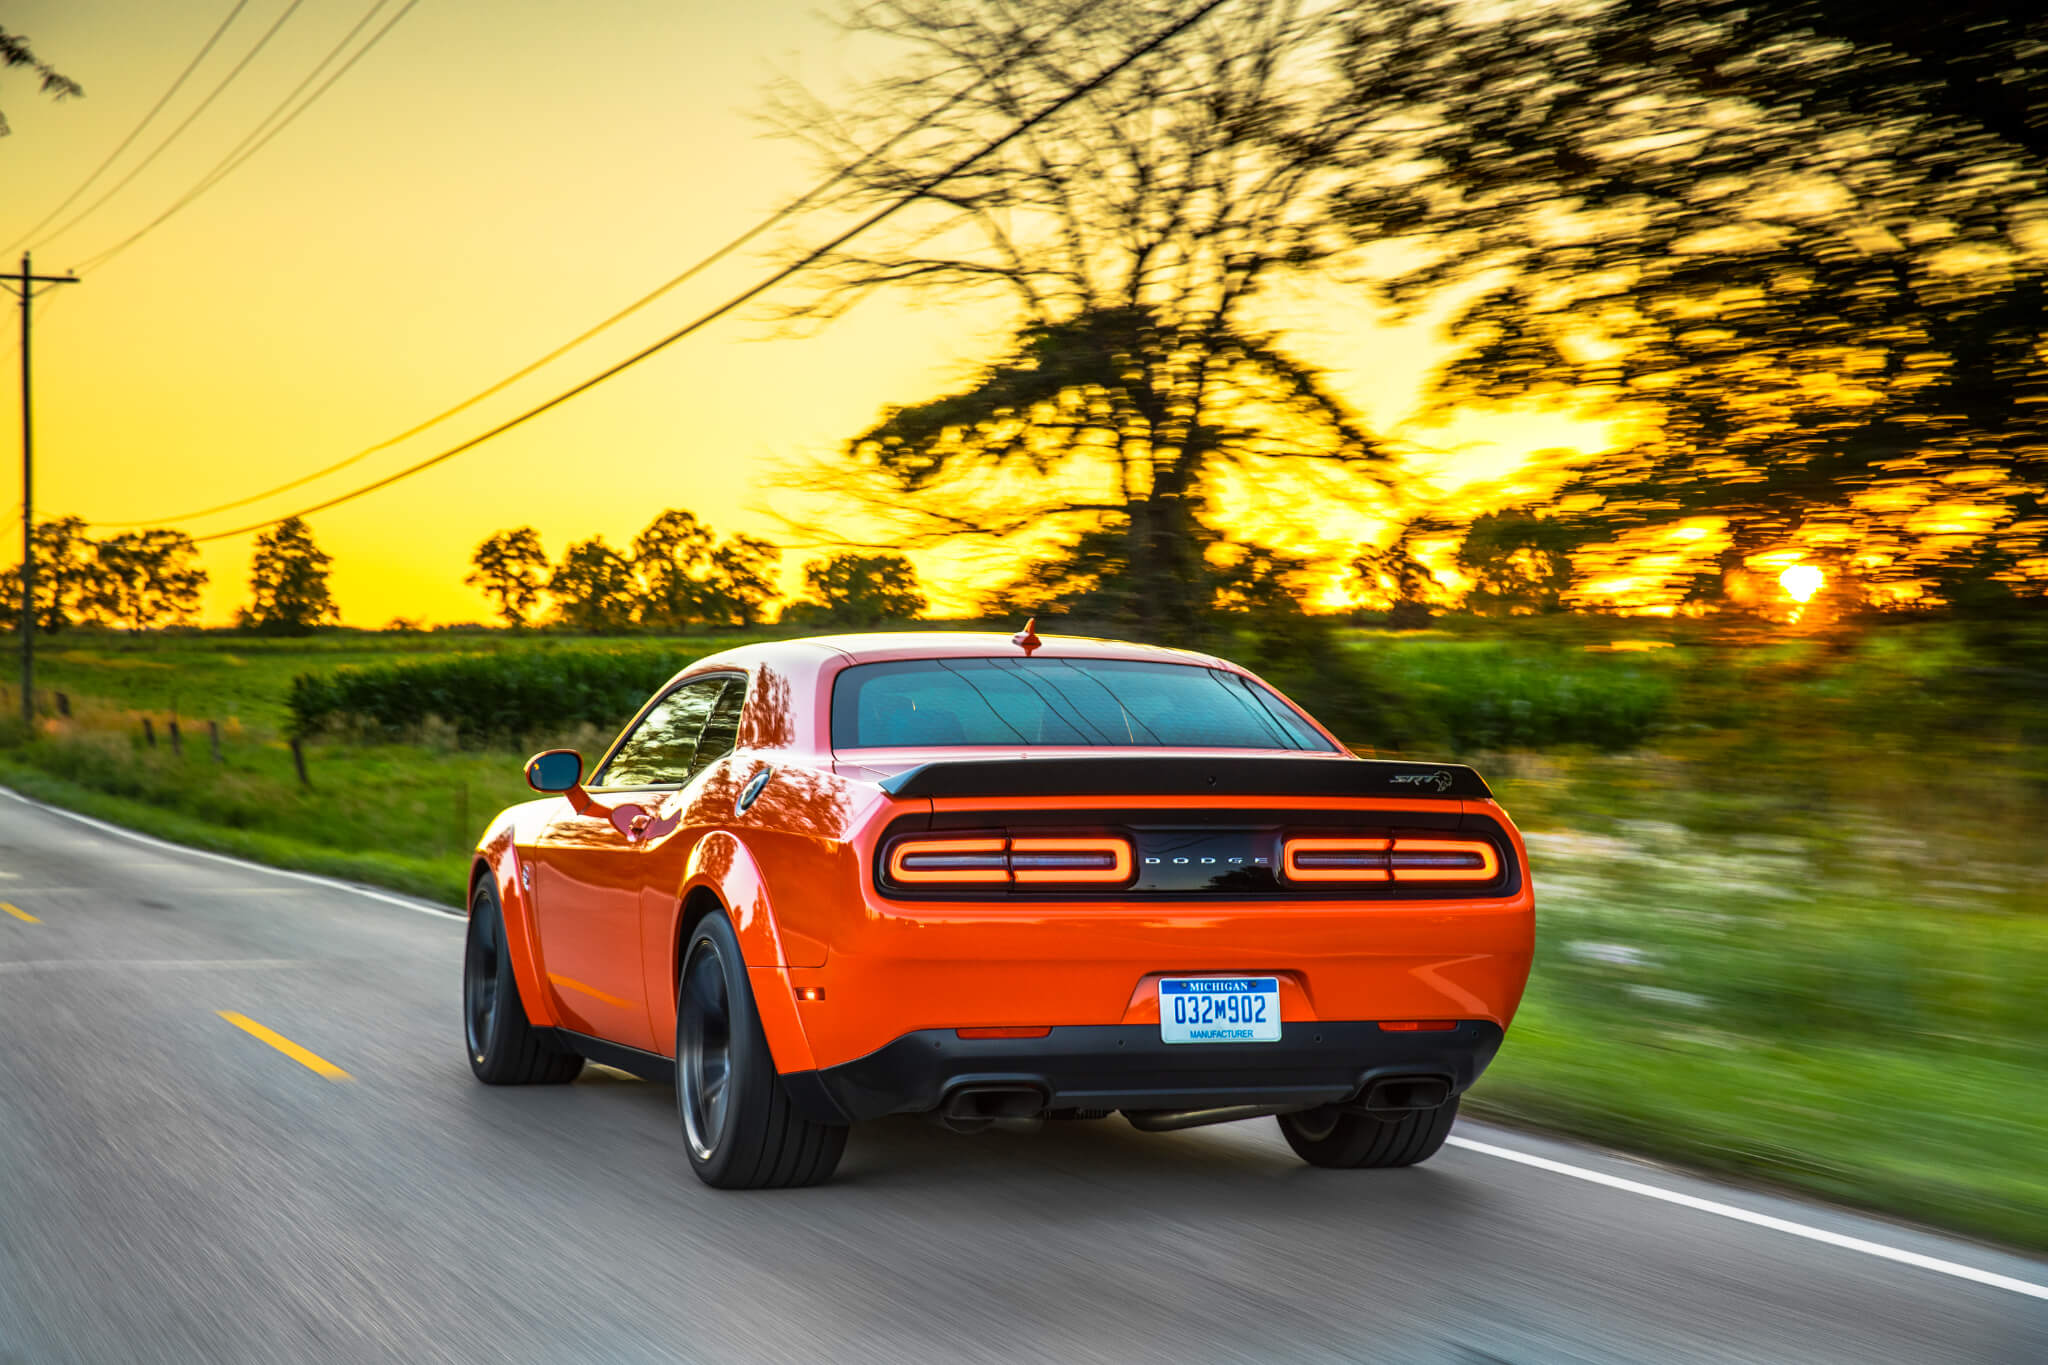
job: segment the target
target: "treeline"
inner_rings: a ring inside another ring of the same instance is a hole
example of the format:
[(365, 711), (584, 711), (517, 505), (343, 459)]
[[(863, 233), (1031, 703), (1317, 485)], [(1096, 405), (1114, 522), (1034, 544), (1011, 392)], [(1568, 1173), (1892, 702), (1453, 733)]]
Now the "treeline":
[(806, 564), (803, 596), (784, 604), (774, 575), (783, 551), (767, 540), (738, 533), (723, 539), (687, 510), (662, 511), (624, 550), (612, 547), (601, 535), (569, 545), (559, 561), (550, 561), (537, 531), (529, 526), (496, 532), (475, 549), (466, 582), (486, 594), (506, 627), (519, 631), (538, 624), (591, 633), (617, 633), (635, 630), (685, 631), (694, 628), (746, 628), (777, 615), (783, 622), (854, 628), (918, 616), (928, 604), (911, 563), (901, 555), (843, 553)]
[[(210, 575), (197, 561), (196, 544), (188, 534), (163, 527), (129, 531), (95, 539), (87, 534), (88, 523), (74, 516), (38, 523), (34, 529), (34, 613), (39, 633), (56, 633), (71, 627), (119, 627), (135, 632), (193, 622)], [(258, 536), (252, 561), (249, 602), (237, 612), (237, 628), (271, 634), (298, 634), (339, 619), (328, 584), (331, 557), (317, 547), (303, 519), (289, 518)], [(7, 629), (17, 629), (22, 601), (22, 564), (0, 572), (0, 601)]]

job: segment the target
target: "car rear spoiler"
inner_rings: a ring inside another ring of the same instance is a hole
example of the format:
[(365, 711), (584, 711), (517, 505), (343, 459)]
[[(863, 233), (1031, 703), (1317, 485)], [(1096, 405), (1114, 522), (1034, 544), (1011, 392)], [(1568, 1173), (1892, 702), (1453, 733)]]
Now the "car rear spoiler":
[(1490, 789), (1475, 770), (1463, 765), (1327, 757), (1209, 756), (1123, 756), (980, 759), (929, 762), (888, 777), (879, 784), (890, 796), (931, 798), (1057, 796), (1334, 796), (1444, 799), (1491, 798)]

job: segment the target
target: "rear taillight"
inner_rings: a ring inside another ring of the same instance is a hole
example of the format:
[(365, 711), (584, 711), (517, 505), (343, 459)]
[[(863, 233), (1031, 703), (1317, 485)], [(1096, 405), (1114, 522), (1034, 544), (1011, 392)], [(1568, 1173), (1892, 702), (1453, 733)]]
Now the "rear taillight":
[(888, 862), (890, 879), (907, 884), (956, 883), (1007, 883), (1010, 879), (1006, 850), (1007, 841), (1002, 839), (924, 839), (899, 842), (891, 852)]
[(1489, 882), (1500, 876), (1499, 853), (1488, 841), (1408, 838), (1387, 839), (1295, 838), (1285, 841), (1282, 869), (1289, 882), (1308, 883), (1379, 882)]
[(888, 878), (896, 883), (922, 887), (948, 884), (977, 885), (1017, 883), (1043, 885), (1106, 885), (1123, 883), (1131, 879), (1134, 859), (1130, 842), (1123, 838), (1077, 837), (1004, 839), (1000, 838), (915, 838), (900, 840), (892, 846), (887, 860)]

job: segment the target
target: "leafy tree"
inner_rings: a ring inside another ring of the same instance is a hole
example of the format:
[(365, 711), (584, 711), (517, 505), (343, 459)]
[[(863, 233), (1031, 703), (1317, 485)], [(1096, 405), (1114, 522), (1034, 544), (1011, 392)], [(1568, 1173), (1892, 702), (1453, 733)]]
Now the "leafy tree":
[(252, 604), (238, 613), (238, 624), (244, 628), (272, 634), (303, 635), (320, 625), (334, 621), (339, 616), (327, 583), (332, 558), (317, 547), (304, 520), (294, 516), (261, 533), (257, 538), (251, 578)]
[(196, 613), (209, 574), (197, 562), (196, 546), (189, 534), (167, 529), (151, 529), (118, 534), (96, 544), (95, 558), (98, 571), (93, 600), (98, 610), (136, 633), (168, 623), (189, 621)]
[(477, 547), (472, 557), (473, 569), (464, 583), (478, 588), (496, 601), (498, 613), (510, 630), (523, 629), (547, 582), (544, 575), (549, 566), (538, 532), (530, 526), (495, 533)]
[(1465, 606), (1482, 615), (1556, 611), (1562, 609), (1573, 578), (1572, 552), (1579, 547), (1585, 534), (1564, 519), (1542, 516), (1529, 509), (1484, 514), (1473, 521), (1455, 555), (1458, 568), (1474, 581)]
[(914, 566), (902, 555), (843, 553), (805, 565), (804, 573), (809, 600), (797, 603), (784, 618), (865, 630), (883, 622), (913, 619), (927, 607)]
[[(1243, 0), (1217, 13), (925, 197), (896, 230), (832, 257), (809, 315), (827, 318), (876, 291), (899, 286), (990, 293), (1010, 304), (1018, 321), (1002, 354), (957, 392), (894, 409), (847, 444), (849, 466), (821, 474), (813, 486), (858, 499), (907, 546), (978, 536), (1033, 553), (1051, 544), (1061, 593), (1089, 584), (1089, 609), (1147, 634), (1183, 626), (1217, 607), (1210, 563), (1215, 479), (1231, 468), (1258, 479), (1317, 466), (1342, 471), (1349, 492), (1383, 453), (1344, 404), (1247, 311), (1268, 281), (1326, 264), (1345, 247), (1331, 216), (1343, 160), (1372, 138), (1380, 113), (1347, 103), (1329, 62), (1337, 27), (1325, 15), (1282, 0)], [(1163, 0), (1110, 4), (1054, 0), (886, 0), (854, 10), (848, 25), (899, 56), (849, 102), (787, 99), (779, 117), (845, 185), (836, 206), (857, 213), (903, 196), (929, 175), (1056, 98), (1186, 10)], [(880, 155), (869, 154), (899, 123), (945, 107), (933, 126)]]
[(1400, 629), (1420, 628), (1428, 623), (1433, 605), (1439, 605), (1442, 595), (1436, 575), (1416, 555), (1414, 543), (1418, 537), (1443, 528), (1434, 518), (1422, 517), (1399, 524), (1387, 545), (1363, 548), (1352, 561), (1352, 568), (1365, 590), (1368, 605), (1387, 611), (1389, 624)]
[[(37, 523), (34, 529), (35, 557), (35, 613), (39, 630), (54, 634), (69, 625), (93, 625), (101, 621), (101, 570), (95, 556), (93, 543), (85, 534), (86, 522), (74, 516)], [(21, 595), (21, 572), (19, 563), (0, 575), (0, 597), (4, 597), (8, 625), (13, 626), (19, 619)]]
[[(39, 90), (60, 101), (68, 97), (82, 97), (85, 92), (78, 82), (58, 72), (48, 63), (37, 57), (30, 47), (27, 36), (0, 29), (0, 69), (30, 67), (39, 76)], [(0, 136), (6, 136), (11, 130), (5, 119), (4, 114), (0, 114)]]
[(764, 539), (738, 534), (730, 538), (712, 554), (712, 565), (722, 607), (731, 623), (749, 628), (761, 619), (767, 606), (779, 595), (773, 575), (782, 553), (780, 548)]
[(687, 511), (672, 509), (663, 512), (635, 538), (631, 561), (641, 586), (638, 620), (643, 625), (679, 630), (706, 619), (712, 613), (718, 592), (712, 561), (715, 533)]
[[(1952, 556), (1989, 564), (1974, 547), (1985, 539), (2008, 558), (2007, 581), (2048, 578), (2048, 361), (2039, 326), (2048, 305), (2048, 121), (2048, 11), (1989, 0), (1934, 7), (1884, 0), (1591, 0), (1569, 6), (1472, 7), (1445, 0), (1391, 0), (1345, 17), (1355, 103), (1381, 112), (1395, 141), (1370, 147), (1334, 204), (1360, 242), (1395, 247), (1385, 295), (1404, 309), (1456, 305), (1450, 330), (1464, 350), (1439, 376), (1444, 407), (1545, 395), (1635, 419), (1638, 434), (1564, 491), (1609, 563), (1670, 564), (1645, 601), (1717, 596), (1724, 573), (1762, 549), (1854, 545), (1852, 569), (1875, 587), (1931, 581)], [(1673, 552), (1672, 532), (1698, 530), (1694, 557), (1719, 556), (1708, 573)]]
[(557, 616), (569, 628), (591, 632), (617, 632), (631, 627), (638, 590), (631, 561), (605, 543), (602, 535), (571, 545), (549, 579), (546, 592), (555, 600)]

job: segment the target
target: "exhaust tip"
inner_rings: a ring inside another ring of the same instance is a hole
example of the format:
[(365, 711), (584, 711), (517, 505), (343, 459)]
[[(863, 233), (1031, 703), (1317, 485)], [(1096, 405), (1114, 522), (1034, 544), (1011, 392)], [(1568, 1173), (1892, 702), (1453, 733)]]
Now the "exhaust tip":
[(998, 1120), (1032, 1119), (1043, 1114), (1047, 1107), (1047, 1096), (1036, 1087), (1021, 1085), (964, 1085), (949, 1091), (941, 1102), (938, 1115), (946, 1125), (960, 1131), (971, 1132), (982, 1131)]
[(1367, 1086), (1359, 1102), (1361, 1107), (1370, 1112), (1406, 1112), (1439, 1108), (1450, 1099), (1451, 1087), (1448, 1079), (1434, 1076), (1384, 1078)]

